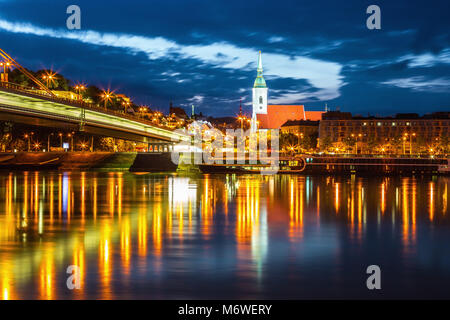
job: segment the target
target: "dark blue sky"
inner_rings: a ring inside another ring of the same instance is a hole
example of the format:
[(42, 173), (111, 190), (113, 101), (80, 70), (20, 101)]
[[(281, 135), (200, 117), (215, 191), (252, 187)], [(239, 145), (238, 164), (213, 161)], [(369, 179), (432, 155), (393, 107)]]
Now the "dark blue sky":
[[(213, 115), (235, 115), (238, 111), (240, 97), (244, 102), (244, 110), (250, 113), (251, 89), (256, 73), (257, 51), (262, 50), (264, 72), (269, 91), (269, 104), (300, 104), (317, 109), (326, 106), (365, 115), (369, 113), (383, 115), (401, 112), (450, 111), (450, 2), (437, 0), (413, 1), (316, 0), (312, 1), (292, 0), (263, 1), (161, 0), (95, 1), (75, 0), (0, 0), (0, 47), (17, 59), (23, 66), (33, 69), (52, 67), (71, 79), (112, 89), (130, 95), (136, 103), (149, 105), (154, 109), (167, 110), (170, 101), (187, 108), (193, 103), (200, 112)], [(81, 30), (67, 30), (66, 25), (66, 7), (74, 3), (81, 7), (82, 19)], [(366, 25), (366, 9), (372, 3), (381, 7), (381, 30), (367, 30)]]

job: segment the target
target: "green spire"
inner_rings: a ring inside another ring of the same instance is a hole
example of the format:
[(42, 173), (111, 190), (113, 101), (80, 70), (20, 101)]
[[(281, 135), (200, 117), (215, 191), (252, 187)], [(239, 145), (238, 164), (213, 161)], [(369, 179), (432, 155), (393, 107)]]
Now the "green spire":
[(261, 51), (259, 51), (258, 65), (257, 72), (257, 77), (255, 80), (254, 84), (254, 88), (267, 88), (266, 83), (263, 77), (263, 71), (262, 64)]

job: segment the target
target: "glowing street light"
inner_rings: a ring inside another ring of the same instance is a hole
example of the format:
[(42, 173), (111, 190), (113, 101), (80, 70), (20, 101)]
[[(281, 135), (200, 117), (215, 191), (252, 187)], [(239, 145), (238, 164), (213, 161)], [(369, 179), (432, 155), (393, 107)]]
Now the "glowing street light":
[(33, 145), (33, 149), (36, 151), (40, 151), (39, 150), (41, 146), (39, 142), (35, 142)]
[(75, 132), (71, 132), (70, 134), (69, 132), (67, 136), (70, 138), (71, 138), (71, 146), (70, 144), (71, 148), (72, 153), (74, 148), (73, 143), (73, 139)]
[(131, 103), (127, 101), (123, 101), (122, 104), (124, 107), (124, 112), (126, 115), (129, 105), (130, 107)]
[(112, 99), (113, 92), (112, 92), (108, 89), (107, 91), (103, 91), (103, 95), (102, 93), (101, 97), (104, 102), (104, 107), (106, 111), (107, 108), (107, 103), (113, 100)]
[(27, 139), (28, 145), (27, 151), (30, 152), (31, 148), (31, 138), (34, 134), (34, 132), (30, 132), (30, 134), (26, 134), (25, 133), (24, 138)]
[(11, 64), (8, 62), (1, 62), (0, 65), (0, 67), (3, 67), (3, 75), (2, 73), (1, 81), (6, 82), (8, 82), (8, 76), (7, 71), (11, 68)]
[(88, 143), (84, 141), (83, 141), (79, 143), (79, 145), (82, 151), (85, 151), (88, 147)]
[(54, 82), (56, 78), (56, 73), (54, 73), (51, 71), (47, 72), (41, 77), (46, 81), (46, 87), (50, 89), (49, 85), (54, 83)]
[(138, 108), (139, 113), (141, 116), (142, 117), (147, 111), (148, 110), (146, 106), (142, 106)]
[(84, 91), (86, 88), (86, 86), (82, 84), (78, 84), (80, 85), (76, 85), (75, 88), (77, 90), (78, 94), (79, 100), (82, 100), (81, 91)]

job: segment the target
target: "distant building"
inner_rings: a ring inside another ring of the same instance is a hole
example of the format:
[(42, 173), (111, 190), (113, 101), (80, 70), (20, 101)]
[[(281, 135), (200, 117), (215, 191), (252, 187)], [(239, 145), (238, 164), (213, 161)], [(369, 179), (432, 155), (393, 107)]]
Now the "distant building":
[(349, 138), (354, 138), (356, 145), (360, 147), (358, 153), (368, 153), (372, 152), (371, 145), (376, 146), (377, 145), (384, 149), (391, 148), (400, 148), (405, 153), (412, 153), (416, 152), (421, 148), (430, 147), (440, 141), (448, 139), (450, 132), (450, 112), (439, 112), (425, 115), (420, 117), (416, 114), (398, 114), (394, 117), (361, 117), (353, 116), (347, 112), (332, 111), (323, 114), (319, 127), (319, 146), (325, 139), (331, 143), (333, 147), (338, 147)]
[(169, 114), (172, 115), (174, 115), (179, 118), (184, 119), (188, 119), (188, 116), (183, 108), (179, 107), (174, 107), (171, 105), (169, 110)]
[(321, 119), (323, 111), (305, 111), (304, 106), (302, 105), (268, 105), (268, 88), (264, 79), (263, 74), (261, 52), (259, 52), (257, 74), (252, 91), (252, 110), (251, 129), (254, 133), (258, 129), (278, 129), (289, 120), (312, 120), (316, 121)]
[(284, 123), (281, 127), (281, 132), (286, 134), (289, 133), (297, 135), (304, 136), (318, 135), (320, 121), (302, 120), (288, 120), (288, 121)]

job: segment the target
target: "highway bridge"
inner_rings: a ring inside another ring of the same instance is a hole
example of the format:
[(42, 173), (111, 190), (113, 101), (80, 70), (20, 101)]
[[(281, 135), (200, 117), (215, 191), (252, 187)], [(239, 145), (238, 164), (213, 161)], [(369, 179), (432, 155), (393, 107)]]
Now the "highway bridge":
[(156, 125), (149, 121), (133, 116), (110, 110), (106, 110), (96, 105), (74, 100), (59, 98), (40, 91), (7, 82), (0, 82), (0, 120), (54, 128), (70, 128), (88, 133), (124, 139), (139, 142), (147, 143), (154, 146), (159, 145), (164, 145), (164, 151), (169, 151), (171, 145), (180, 141), (189, 141), (190, 137)]

